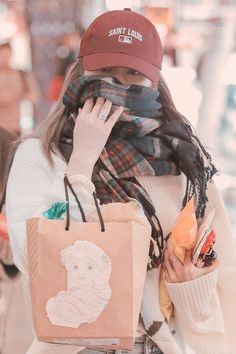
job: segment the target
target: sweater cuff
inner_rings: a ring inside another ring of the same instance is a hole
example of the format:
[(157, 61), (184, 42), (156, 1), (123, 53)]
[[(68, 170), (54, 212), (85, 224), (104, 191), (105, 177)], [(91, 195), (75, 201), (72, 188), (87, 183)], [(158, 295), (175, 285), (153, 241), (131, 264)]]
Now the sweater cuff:
[[(227, 267), (219, 270), (218, 279), (218, 283), (219, 285), (227, 295), (232, 296), (232, 293), (236, 293), (236, 280), (235, 282), (236, 276), (236, 267)], [(230, 288), (230, 292), (229, 290)]]
[(192, 280), (181, 283), (171, 283), (165, 282), (166, 286), (167, 286), (168, 292), (176, 308), (181, 308), (187, 310), (194, 309), (198, 309), (198, 312), (201, 308), (205, 312), (211, 298), (212, 290), (215, 290), (217, 285), (218, 269), (217, 269), (207, 274)]
[(91, 180), (87, 177), (83, 175), (71, 175), (67, 177), (75, 190), (77, 189), (84, 188), (87, 192), (92, 194), (95, 190), (95, 187)]
[[(68, 177), (68, 178), (76, 194), (80, 196), (83, 200), (87, 200), (88, 198), (92, 200), (92, 194), (95, 190), (95, 186), (93, 184), (90, 179), (83, 175), (72, 175)], [(46, 202), (46, 204), (50, 206), (52, 202), (56, 202), (54, 201), (60, 202), (65, 201), (66, 196), (65, 193), (65, 189), (63, 181), (64, 177), (64, 173), (58, 173), (57, 178), (50, 187), (50, 188), (45, 194), (44, 199)], [(71, 195), (71, 193), (69, 190), (69, 195)]]

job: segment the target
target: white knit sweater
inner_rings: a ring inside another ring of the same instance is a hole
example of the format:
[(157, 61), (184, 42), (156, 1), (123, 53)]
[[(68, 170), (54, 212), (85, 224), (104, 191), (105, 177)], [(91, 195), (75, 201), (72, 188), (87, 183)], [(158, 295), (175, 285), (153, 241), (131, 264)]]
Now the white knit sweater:
[[(220, 263), (219, 269), (209, 274), (188, 282), (180, 283), (166, 283), (168, 290), (175, 307), (175, 320), (174, 327), (180, 332), (184, 342), (188, 343), (196, 354), (236, 354), (236, 336), (235, 332), (236, 306), (236, 250), (235, 243), (230, 232), (229, 222), (222, 201), (214, 183), (210, 183), (208, 188), (209, 208), (216, 208), (213, 224), (216, 234), (216, 242), (215, 247)], [(55, 166), (51, 168), (41, 149), (41, 142), (37, 139), (28, 139), (17, 150), (8, 181), (6, 208), (10, 237), (15, 263), (23, 273), (27, 274), (26, 229), (25, 221), (32, 216), (38, 215), (53, 201), (64, 200), (63, 177), (67, 167), (65, 162), (59, 155), (53, 155)], [(149, 177), (137, 178), (151, 196), (165, 235), (170, 232), (180, 211), (185, 190), (186, 180), (183, 174), (179, 176)], [(92, 182), (83, 176), (74, 176), (73, 184), (83, 201), (85, 213), (90, 213), (92, 203), (92, 192), (94, 188)], [(35, 342), (32, 348), (37, 346), (37, 353), (52, 353), (74, 354), (78, 352), (79, 347), (58, 345)], [(165, 354), (177, 354), (169, 350), (167, 343)], [(171, 340), (176, 341), (177, 335), (172, 335)], [(29, 353), (36, 353), (33, 348)], [(181, 348), (180, 353), (185, 351)]]

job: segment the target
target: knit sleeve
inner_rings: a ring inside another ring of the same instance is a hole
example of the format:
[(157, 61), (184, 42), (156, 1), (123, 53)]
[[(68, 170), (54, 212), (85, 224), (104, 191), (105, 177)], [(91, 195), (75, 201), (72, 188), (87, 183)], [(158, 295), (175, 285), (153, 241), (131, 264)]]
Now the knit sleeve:
[(236, 313), (236, 305), (235, 301), (236, 289), (236, 256), (235, 241), (232, 236), (229, 221), (223, 203), (222, 199), (214, 184), (210, 183), (208, 189), (208, 199), (209, 197), (208, 210), (215, 207), (215, 216), (212, 226), (216, 233), (216, 240), (215, 249), (217, 253), (220, 264), (218, 269), (208, 274), (194, 280), (182, 283), (166, 283), (171, 298), (175, 307), (175, 316), (176, 322), (183, 336), (192, 348), (196, 354), (225, 353), (229, 354), (235, 353), (236, 347), (236, 343), (234, 331), (234, 324)]
[(217, 270), (199, 278), (194, 280), (182, 283), (166, 283), (169, 294), (174, 304), (175, 312), (175, 321), (183, 337), (193, 349), (196, 354), (201, 354), (220, 353), (219, 350), (224, 345), (225, 339), (225, 329), (221, 306), (217, 292)]
[[(40, 142), (38, 139), (29, 139), (22, 143), (17, 150), (10, 173), (7, 186), (6, 205), (6, 211), (9, 235), (15, 264), (23, 273), (28, 273), (27, 266), (27, 247), (26, 220), (32, 217), (38, 216), (42, 216), (42, 212), (49, 208), (53, 202), (60, 202), (65, 201), (65, 192), (63, 182), (64, 173), (63, 168), (51, 168), (41, 149)], [(94, 186), (91, 181), (84, 176), (72, 176), (69, 178), (82, 205), (86, 216), (93, 210), (93, 198), (92, 193), (94, 190)], [(80, 216), (74, 200), (72, 199), (70, 204), (72, 218), (80, 220)], [(64, 168), (66, 171), (66, 163)]]

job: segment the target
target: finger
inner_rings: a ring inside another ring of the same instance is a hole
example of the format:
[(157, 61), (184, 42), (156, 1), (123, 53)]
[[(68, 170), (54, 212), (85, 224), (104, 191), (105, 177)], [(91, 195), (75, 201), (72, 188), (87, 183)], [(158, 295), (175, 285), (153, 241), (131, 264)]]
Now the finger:
[(168, 260), (171, 267), (174, 272), (176, 279), (183, 270), (183, 264), (175, 254), (173, 250), (172, 241), (171, 236), (167, 241), (167, 246), (166, 248), (168, 256)]
[(166, 250), (165, 253), (165, 258), (164, 267), (166, 274), (166, 281), (170, 283), (173, 283), (178, 281), (174, 270), (173, 269), (168, 259), (168, 254)]
[(124, 109), (124, 107), (120, 106), (109, 118), (109, 119), (106, 124), (109, 128), (112, 128), (115, 124), (119, 118), (122, 113)]
[(109, 114), (111, 110), (112, 106), (112, 102), (108, 100), (106, 100), (101, 109), (98, 115), (102, 114), (107, 117), (108, 117)]
[(163, 273), (164, 281), (169, 282), (170, 282), (168, 273), (164, 266), (163, 267)]
[(94, 99), (92, 98), (90, 98), (86, 100), (82, 109), (83, 112), (87, 114), (91, 112), (93, 108), (94, 103)]
[(175, 256), (173, 249), (172, 242), (172, 237), (169, 237), (166, 244), (167, 246), (167, 250), (169, 257), (173, 256), (174, 258)]
[(169, 258), (168, 252), (169, 251), (165, 250), (164, 255), (164, 265), (170, 279), (171, 278), (172, 278), (174, 272), (171, 264)]
[(169, 282), (169, 275), (166, 267), (164, 263), (164, 261), (162, 265), (164, 280), (168, 282)]
[(88, 98), (85, 102), (83, 107), (82, 110), (83, 113), (88, 114), (92, 111), (94, 102), (93, 103), (93, 98)]
[(98, 97), (94, 106), (92, 110), (92, 112), (95, 116), (96, 117), (98, 116), (104, 104), (105, 100), (103, 97)]

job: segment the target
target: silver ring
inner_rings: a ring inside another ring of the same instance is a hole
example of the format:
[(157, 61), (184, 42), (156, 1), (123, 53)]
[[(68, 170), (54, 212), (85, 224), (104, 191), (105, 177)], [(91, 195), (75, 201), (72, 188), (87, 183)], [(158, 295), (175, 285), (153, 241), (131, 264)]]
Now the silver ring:
[(107, 115), (103, 113), (99, 113), (98, 118), (104, 120), (106, 120), (107, 116)]
[(177, 257), (171, 257), (173, 258), (169, 258), (170, 262), (174, 263), (175, 261), (176, 263)]

